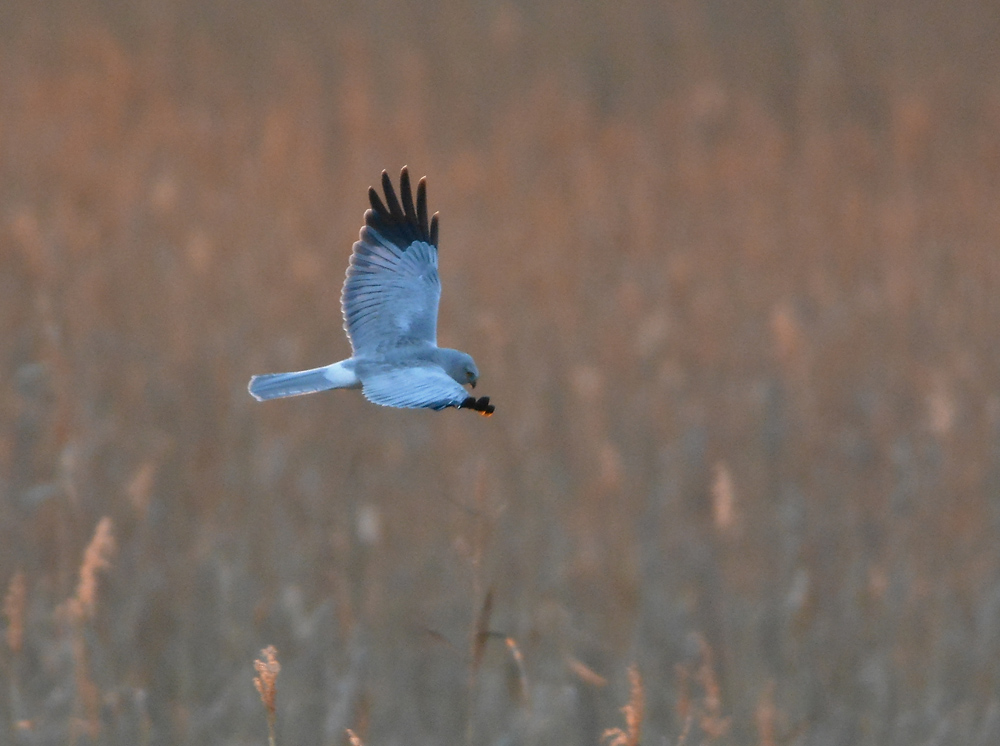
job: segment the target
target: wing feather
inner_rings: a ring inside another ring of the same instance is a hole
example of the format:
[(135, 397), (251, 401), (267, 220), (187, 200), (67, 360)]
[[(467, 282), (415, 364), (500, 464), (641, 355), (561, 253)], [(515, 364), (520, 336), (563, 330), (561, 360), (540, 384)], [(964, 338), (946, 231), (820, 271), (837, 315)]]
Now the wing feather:
[(440, 367), (429, 365), (397, 368), (364, 376), (362, 380), (364, 396), (374, 403), (386, 406), (405, 408), (427, 408), (438, 410), (450, 407), (459, 407), (470, 398), (466, 390), (449, 376)]
[[(427, 213), (426, 188), (426, 177), (422, 177), (418, 183), (417, 196), (417, 204), (416, 209), (419, 226), (420, 231), (422, 235), (430, 235), (429, 231)], [(437, 245), (435, 240), (431, 240), (430, 243)]]

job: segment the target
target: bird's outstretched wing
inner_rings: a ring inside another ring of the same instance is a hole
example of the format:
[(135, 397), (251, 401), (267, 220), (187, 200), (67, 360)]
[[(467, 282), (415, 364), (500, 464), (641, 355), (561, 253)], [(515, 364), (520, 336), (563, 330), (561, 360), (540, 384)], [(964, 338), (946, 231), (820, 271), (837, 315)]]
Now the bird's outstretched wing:
[(491, 416), (495, 410), (488, 397), (475, 398), (469, 395), (466, 390), (437, 366), (416, 366), (393, 369), (365, 376), (363, 380), (363, 395), (372, 402), (384, 406), (404, 408), (427, 408), (439, 410), (451, 407), (473, 410), (484, 416)]
[(371, 207), (365, 214), (365, 226), (361, 229), (359, 241), (355, 243), (341, 297), (344, 325), (356, 357), (411, 344), (436, 344), (436, 326), (441, 288), (437, 270), (437, 214), (428, 223), (425, 179), (421, 179), (417, 188), (417, 202), (414, 206), (407, 167), (401, 171), (400, 200), (396, 196), (390, 177), (383, 170), (382, 185), (386, 201), (385, 205), (373, 187), (368, 190)]

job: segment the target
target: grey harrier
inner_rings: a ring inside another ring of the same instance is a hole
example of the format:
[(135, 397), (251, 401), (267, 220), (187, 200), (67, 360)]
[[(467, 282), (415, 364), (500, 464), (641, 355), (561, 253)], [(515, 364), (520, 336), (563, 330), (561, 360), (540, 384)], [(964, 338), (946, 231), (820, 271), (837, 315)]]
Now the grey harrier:
[(366, 211), (359, 241), (354, 244), (341, 296), (344, 326), (353, 349), (351, 358), (312, 370), (252, 376), (247, 390), (259, 401), (340, 388), (361, 388), (365, 397), (376, 404), (402, 408), (469, 409), (489, 417), (495, 410), (488, 397), (471, 397), (463, 386), (475, 386), (480, 374), (471, 356), (461, 351), (437, 347), (436, 328), (441, 287), (437, 269), (438, 217), (436, 213), (428, 222), (425, 177), (419, 181), (415, 207), (406, 167), (402, 168), (399, 201), (387, 172), (381, 173), (385, 205), (374, 188), (369, 188), (370, 209)]

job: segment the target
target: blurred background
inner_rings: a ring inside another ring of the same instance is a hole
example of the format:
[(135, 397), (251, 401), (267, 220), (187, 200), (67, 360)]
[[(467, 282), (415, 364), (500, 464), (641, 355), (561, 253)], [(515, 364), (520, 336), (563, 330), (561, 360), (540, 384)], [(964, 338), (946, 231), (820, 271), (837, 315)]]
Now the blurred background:
[[(1000, 726), (1000, 6), (989, 0), (781, 0), (370, 2), (11, 0), (0, 5), (0, 592), (4, 597), (0, 651), (0, 740), (12, 744), (261, 744), (267, 739), (266, 713), (253, 686), (253, 661), (268, 643), (278, 648), (277, 744), (342, 744), (349, 726), (370, 746), (433, 744), (594, 744), (623, 721), (633, 664), (643, 680), (645, 744), (998, 744)], [(351, 391), (259, 404), (245, 392), (250, 374), (319, 366), (349, 355), (339, 311), (340, 284), (367, 205), (366, 188), (404, 165), (428, 179), (430, 209), (441, 211), (441, 343), (473, 354), (496, 416), (379, 409)]]

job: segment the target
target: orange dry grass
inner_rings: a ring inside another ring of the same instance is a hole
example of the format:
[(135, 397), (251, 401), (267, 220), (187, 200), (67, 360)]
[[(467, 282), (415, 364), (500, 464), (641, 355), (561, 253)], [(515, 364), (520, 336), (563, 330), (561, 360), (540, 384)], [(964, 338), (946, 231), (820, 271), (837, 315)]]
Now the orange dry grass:
[(624, 729), (618, 727), (605, 730), (602, 736), (602, 740), (606, 740), (609, 746), (639, 746), (641, 739), (645, 700), (641, 674), (639, 672), (637, 666), (633, 665), (628, 670), (631, 690), (630, 700), (622, 709), (626, 725)]
[[(698, 641), (701, 660), (693, 674), (688, 666), (677, 666), (677, 674), (679, 695), (676, 707), (679, 718), (682, 724), (682, 732), (677, 743), (685, 743), (693, 725), (698, 726), (708, 742), (716, 740), (728, 733), (731, 722), (729, 717), (722, 714), (721, 693), (715, 670), (712, 651), (706, 641), (699, 636)], [(701, 697), (692, 696), (690, 682), (692, 678), (701, 687)]]
[(261, 652), (263, 659), (255, 659), (254, 668), (257, 674), (254, 678), (254, 685), (267, 712), (269, 739), (271, 746), (275, 744), (276, 696), (277, 690), (276, 681), (281, 669), (277, 656), (277, 649), (273, 645), (264, 648)]
[(100, 687), (93, 680), (90, 663), (90, 654), (84, 634), (85, 625), (94, 618), (98, 586), (97, 577), (99, 572), (111, 566), (111, 560), (116, 550), (112, 520), (106, 515), (98, 522), (93, 535), (85, 550), (79, 570), (79, 578), (74, 595), (64, 603), (61, 611), (72, 627), (72, 646), (74, 666), (75, 708), (70, 727), (71, 739), (74, 743), (83, 733), (90, 739), (96, 739), (101, 729), (100, 713), (101, 703)]
[(254, 677), (254, 685), (260, 696), (262, 702), (267, 710), (270, 718), (274, 716), (276, 709), (276, 681), (281, 669), (280, 663), (277, 659), (277, 649), (273, 646), (268, 646), (260, 652), (263, 658), (254, 660), (254, 668), (258, 675)]
[(83, 560), (79, 570), (79, 579), (75, 594), (67, 601), (66, 610), (70, 617), (80, 620), (93, 618), (97, 593), (97, 577), (99, 572), (111, 566), (111, 560), (116, 550), (116, 545), (113, 533), (113, 525), (110, 517), (106, 516), (99, 521), (92, 538), (85, 550)]

